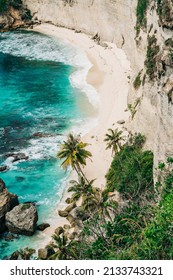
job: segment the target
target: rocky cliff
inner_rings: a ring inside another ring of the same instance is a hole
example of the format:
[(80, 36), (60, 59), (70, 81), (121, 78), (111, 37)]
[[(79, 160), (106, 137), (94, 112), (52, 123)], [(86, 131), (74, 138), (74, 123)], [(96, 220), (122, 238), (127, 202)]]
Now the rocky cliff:
[(108, 41), (116, 43), (118, 47), (123, 49), (131, 63), (132, 72), (131, 76), (129, 96), (127, 106), (132, 116), (128, 124), (128, 129), (145, 134), (147, 138), (147, 146), (154, 151), (155, 159), (155, 164), (169, 156), (173, 156), (172, 143), (173, 135), (173, 95), (172, 69), (173, 63), (173, 43), (172, 39), (173, 31), (173, 0), (150, 0), (146, 1), (140, 0), (46, 0), (23, 0), (23, 4), (30, 10), (35, 20), (40, 20), (43, 22), (50, 22), (56, 25), (65, 27), (90, 34), (98, 34), (101, 40)]
[(0, 32), (7, 31), (13, 29), (17, 29), (17, 28), (25, 26), (30, 25), (31, 15), (29, 10), (23, 7), (22, 2), (21, 0), (0, 0)]

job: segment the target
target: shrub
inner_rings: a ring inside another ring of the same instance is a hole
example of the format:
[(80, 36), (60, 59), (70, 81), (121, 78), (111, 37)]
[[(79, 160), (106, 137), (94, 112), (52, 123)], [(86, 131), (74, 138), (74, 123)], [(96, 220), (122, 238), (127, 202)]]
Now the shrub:
[(141, 83), (141, 71), (140, 71), (135, 79), (133, 83), (133, 85), (136, 90), (140, 87)]
[(137, 200), (141, 198), (139, 197), (144, 194), (145, 191), (153, 192), (153, 153), (150, 151), (142, 151), (143, 141), (144, 143), (144, 138), (140, 134), (131, 139), (132, 143), (125, 145), (118, 154), (116, 154), (114, 158), (110, 168), (106, 176), (107, 180), (107, 187), (110, 192), (116, 190), (121, 193), (122, 197), (125, 199)]

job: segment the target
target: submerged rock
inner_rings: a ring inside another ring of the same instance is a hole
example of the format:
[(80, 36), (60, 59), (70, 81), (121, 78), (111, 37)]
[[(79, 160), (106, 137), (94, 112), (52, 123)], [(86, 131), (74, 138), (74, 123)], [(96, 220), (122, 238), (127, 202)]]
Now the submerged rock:
[(9, 193), (7, 189), (3, 180), (1, 178), (0, 180), (0, 233), (4, 232), (6, 228), (5, 221), (5, 216), (7, 212), (11, 211), (14, 207), (18, 205), (19, 203), (17, 195)]
[(6, 225), (9, 231), (13, 233), (21, 234), (25, 235), (30, 236), (34, 234), (36, 228), (36, 224), (38, 219), (38, 216), (36, 206), (31, 203), (23, 203), (25, 204), (21, 204), (13, 208), (13, 210), (7, 213), (6, 216)]
[(2, 172), (7, 171), (8, 167), (6, 165), (4, 166), (0, 166), (0, 172)]
[(9, 157), (13, 157), (12, 163), (13, 162), (15, 162), (21, 160), (28, 160), (29, 157), (27, 156), (23, 153), (9, 153), (4, 156), (8, 158)]

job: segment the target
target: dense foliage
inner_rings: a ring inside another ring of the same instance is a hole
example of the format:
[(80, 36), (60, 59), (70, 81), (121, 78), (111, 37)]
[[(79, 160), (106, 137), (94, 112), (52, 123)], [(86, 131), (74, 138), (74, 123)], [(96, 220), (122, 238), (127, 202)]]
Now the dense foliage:
[(6, 11), (9, 6), (13, 6), (13, 7), (17, 8), (21, 7), (22, 3), (22, 0), (0, 0), (0, 12), (2, 12)]
[(157, 59), (157, 55), (159, 51), (159, 46), (157, 44), (157, 40), (155, 36), (154, 35), (152, 36), (148, 36), (148, 42), (146, 58), (145, 63), (147, 69), (146, 72), (149, 77), (150, 80), (152, 80), (156, 77), (157, 69), (156, 61)]
[(126, 199), (137, 200), (140, 196), (144, 194), (144, 192), (149, 190), (151, 193), (153, 190), (153, 174), (152, 170), (153, 166), (153, 155), (151, 151), (142, 151), (142, 147), (145, 139), (141, 135), (137, 135), (127, 144), (126, 144), (114, 158), (109, 171), (106, 176), (107, 180), (107, 190), (112, 191), (116, 190), (120, 192), (125, 200)]
[(149, 1), (147, 0), (138, 0), (137, 5), (136, 13), (137, 19), (136, 26), (137, 34), (138, 36), (141, 27), (146, 27), (146, 14)]
[[(143, 194), (143, 200), (138, 203), (137, 200), (129, 200), (129, 202), (121, 207), (119, 211), (115, 214), (113, 219), (105, 219), (97, 213), (92, 218), (87, 221), (80, 237), (80, 242), (76, 243), (76, 249), (79, 259), (152, 259), (173, 259), (173, 242), (172, 238), (173, 234), (173, 229), (172, 225), (173, 217), (173, 206), (172, 202), (173, 198), (173, 171), (171, 168), (172, 158), (168, 158), (169, 172), (163, 171), (162, 178), (165, 177), (163, 184), (158, 183), (159, 190), (156, 188), (154, 193), (152, 186), (155, 187), (150, 183), (147, 191), (150, 196), (145, 196), (147, 185), (137, 194)], [(152, 163), (151, 152), (147, 165), (145, 160), (141, 164), (144, 166), (141, 170), (144, 177), (143, 169), (149, 174), (151, 174), (152, 166), (149, 162)], [(132, 163), (131, 177), (133, 183), (137, 178)], [(120, 175), (118, 179), (126, 173), (127, 169), (122, 169), (122, 173), (119, 168)], [(125, 158), (120, 158), (125, 165), (128, 158), (127, 155)], [(136, 146), (137, 150), (140, 154), (139, 147), (133, 144), (132, 147)], [(163, 164), (161, 169), (164, 170), (167, 166)], [(126, 148), (125, 146), (123, 153), (127, 152)], [(129, 158), (131, 158), (131, 152), (129, 152)], [(122, 191), (126, 191), (125, 186)], [(133, 155), (134, 150), (132, 150), (132, 159)], [(112, 165), (110, 169), (114, 169)], [(115, 182), (115, 177), (112, 181)], [(122, 196), (125, 194), (121, 192)], [(117, 157), (117, 154), (114, 159)]]

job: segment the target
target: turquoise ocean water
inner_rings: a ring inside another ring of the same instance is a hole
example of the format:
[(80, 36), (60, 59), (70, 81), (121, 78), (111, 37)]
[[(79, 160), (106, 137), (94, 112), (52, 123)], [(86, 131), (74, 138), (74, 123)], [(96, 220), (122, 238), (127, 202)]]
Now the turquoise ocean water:
[[(39, 216), (39, 223), (43, 222), (47, 222), (51, 223), (56, 222), (55, 209), (61, 197), (68, 174), (61, 170), (56, 155), (59, 146), (69, 131), (80, 132), (84, 133), (95, 122), (94, 113), (92, 120), (90, 113), (95, 111), (94, 107), (98, 102), (96, 93), (92, 87), (87, 84), (85, 80), (87, 72), (91, 65), (83, 53), (67, 43), (38, 33), (22, 31), (4, 33), (0, 34), (0, 150), (0, 165), (4, 164), (9, 166), (8, 172), (0, 173), (0, 177), (4, 180), (9, 191), (18, 195), (20, 202), (32, 201), (36, 203)], [(3, 236), (0, 236), (0, 259), (19, 248), (27, 247), (37, 247), (43, 242), (44, 234), (38, 233), (31, 237), (27, 237), (23, 236), (12, 241), (6, 241)], [(22, 152), (29, 156), (29, 160), (12, 163), (12, 158), (6, 158), (4, 155), (11, 152)], [(39, 138), (34, 136), (38, 131), (50, 135)]]

